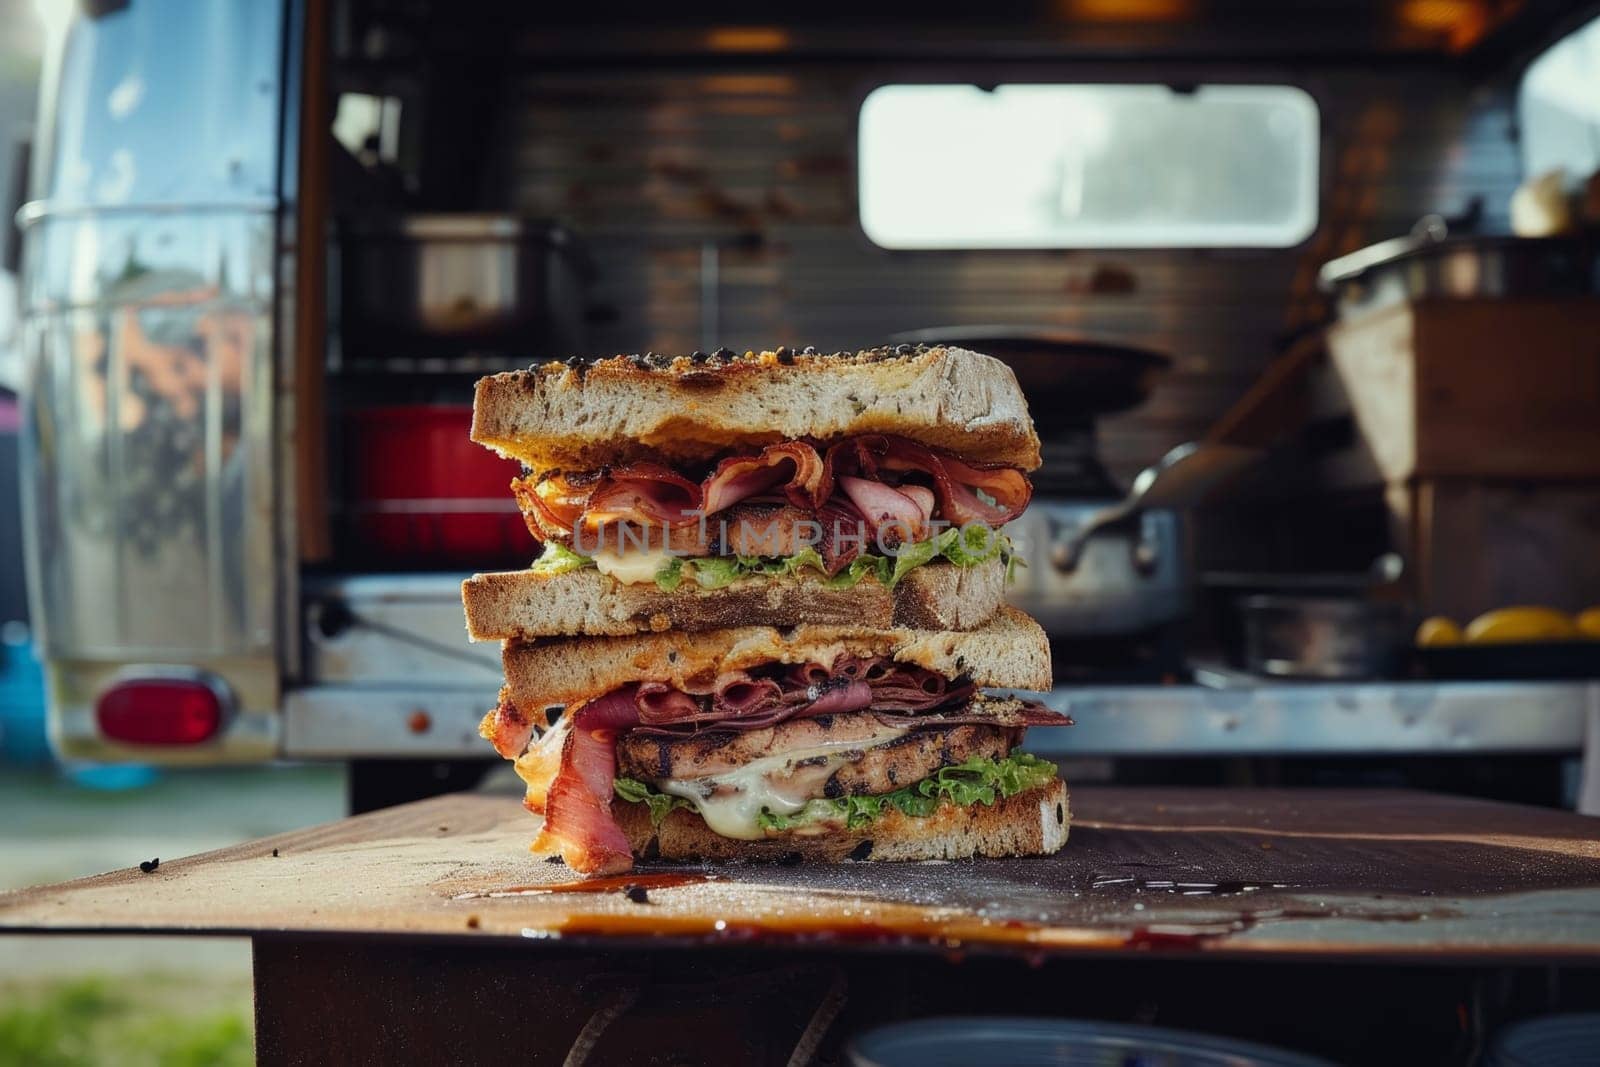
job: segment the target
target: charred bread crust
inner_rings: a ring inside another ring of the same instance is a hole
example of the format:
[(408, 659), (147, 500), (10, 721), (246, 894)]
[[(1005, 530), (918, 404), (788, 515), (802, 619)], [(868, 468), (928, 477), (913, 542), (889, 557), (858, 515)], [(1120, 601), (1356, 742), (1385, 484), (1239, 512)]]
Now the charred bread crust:
[(572, 360), (486, 377), (476, 384), (472, 439), (536, 470), (587, 470), (642, 459), (670, 462), (704, 460), (733, 449), (755, 447), (793, 438), (828, 439), (863, 433), (895, 433), (975, 462), (999, 462), (1032, 471), (1040, 464), (1039, 442), (1013, 371), (999, 360), (956, 347), (903, 345), (830, 355), (785, 350), (719, 354), (709, 357), (620, 356), (589, 362)]
[(947, 801), (927, 817), (914, 817), (892, 809), (858, 831), (838, 830), (811, 836), (790, 832), (752, 841), (722, 837), (711, 831), (697, 813), (675, 808), (656, 826), (645, 804), (615, 800), (611, 810), (639, 859), (684, 862), (808, 862), (952, 860), (979, 857), (1015, 857), (1053, 854), (1065, 845), (1070, 827), (1069, 793), (1064, 782), (1058, 779), (1032, 790), (985, 805), (956, 805)]
[(651, 583), (625, 584), (592, 568), (543, 576), (529, 571), (478, 574), (462, 583), (462, 596), (469, 636), (476, 641), (566, 636), (620, 636), (647, 632), (712, 630), (742, 626), (789, 626), (803, 624), (968, 631), (989, 621), (1003, 604), (1006, 566), (997, 558), (968, 568), (937, 560), (912, 570), (891, 590), (869, 576), (850, 588), (830, 588), (823, 578), (808, 571), (791, 577), (749, 576), (717, 589), (702, 589), (690, 579), (669, 593)]
[(787, 628), (749, 626), (690, 633), (668, 632), (626, 636), (506, 642), (502, 650), (507, 699), (523, 709), (580, 703), (635, 681), (661, 681), (686, 690), (711, 683), (719, 673), (776, 663), (831, 662), (839, 655), (886, 656), (952, 677), (966, 676), (979, 686), (1032, 690), (1047, 690), (1052, 682), (1049, 641), (1037, 622), (1007, 604), (980, 628), (964, 632), (803, 624)]

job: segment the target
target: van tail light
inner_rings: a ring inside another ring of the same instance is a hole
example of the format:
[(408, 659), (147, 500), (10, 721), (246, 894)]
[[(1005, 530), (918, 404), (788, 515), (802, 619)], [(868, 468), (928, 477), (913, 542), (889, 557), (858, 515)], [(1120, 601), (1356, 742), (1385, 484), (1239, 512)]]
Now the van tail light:
[(186, 676), (126, 676), (116, 681), (99, 696), (94, 709), (100, 731), (110, 740), (137, 745), (191, 745), (209, 740), (220, 731), (228, 704), (226, 687), (220, 680), (194, 672), (186, 672)]

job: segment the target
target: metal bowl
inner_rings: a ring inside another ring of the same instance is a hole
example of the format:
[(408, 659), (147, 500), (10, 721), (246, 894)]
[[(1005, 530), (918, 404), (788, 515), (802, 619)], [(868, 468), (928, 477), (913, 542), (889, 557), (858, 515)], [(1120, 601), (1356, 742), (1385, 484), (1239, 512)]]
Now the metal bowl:
[(341, 228), (341, 343), (348, 354), (375, 357), (433, 355), (444, 356), (497, 352), (526, 357), (578, 354), (583, 350), (583, 284), (587, 268), (569, 232), (553, 224), (498, 214), (408, 214), (348, 220)]
[(1326, 263), (1319, 274), (1323, 289), (1337, 292), (1341, 317), (1368, 312), (1407, 301), (1426, 299), (1476, 299), (1524, 296), (1580, 296), (1600, 293), (1600, 239), (1590, 236), (1527, 238), (1505, 235), (1432, 238), (1422, 235), (1387, 241)]
[(1401, 604), (1352, 598), (1291, 596), (1268, 594), (1245, 597), (1241, 604), (1244, 619), (1246, 668), (1255, 673), (1278, 677), (1351, 680), (1390, 677), (1401, 672), (1407, 656), (1408, 612)]

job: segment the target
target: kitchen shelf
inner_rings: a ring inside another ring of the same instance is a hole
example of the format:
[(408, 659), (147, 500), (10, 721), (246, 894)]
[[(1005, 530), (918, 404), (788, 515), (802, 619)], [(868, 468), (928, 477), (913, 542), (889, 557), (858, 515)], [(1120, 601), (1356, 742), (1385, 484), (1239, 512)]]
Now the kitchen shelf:
[[(1585, 719), (1590, 708), (1600, 708), (1600, 685), (1584, 682), (1362, 683), (1358, 684), (1267, 684), (1247, 690), (1216, 690), (1194, 685), (1059, 688), (1043, 697), (1045, 704), (1073, 715), (1077, 725), (1068, 730), (1034, 729), (1028, 737), (1029, 750), (1053, 758), (1102, 757), (1393, 755), (1527, 753), (1575, 754), (1582, 751)], [(289, 691), (285, 703), (285, 754), (295, 758), (489, 756), (475, 728), (493, 702), (498, 682), (487, 679), (459, 684), (319, 685)], [(407, 725), (427, 722), (425, 731)]]

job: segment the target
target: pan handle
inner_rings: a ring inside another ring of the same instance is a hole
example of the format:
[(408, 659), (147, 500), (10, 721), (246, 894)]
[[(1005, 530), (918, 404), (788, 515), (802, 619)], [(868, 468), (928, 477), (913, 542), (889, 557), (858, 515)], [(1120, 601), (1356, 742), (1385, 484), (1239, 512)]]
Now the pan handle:
[(1173, 448), (1156, 463), (1138, 473), (1127, 497), (1118, 503), (1092, 515), (1086, 522), (1052, 549), (1051, 563), (1064, 574), (1076, 570), (1089, 539), (1104, 531), (1124, 526), (1149, 509), (1187, 509), (1200, 502), (1216, 488), (1255, 462), (1262, 455), (1261, 450), (1242, 446), (1187, 441)]

